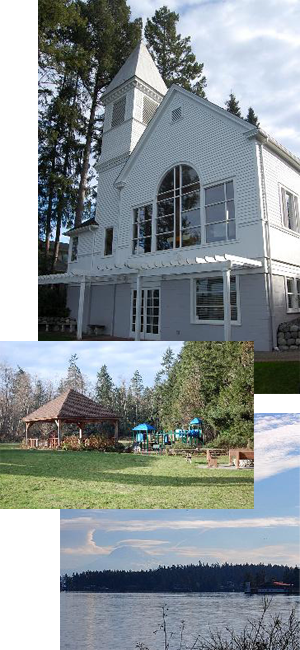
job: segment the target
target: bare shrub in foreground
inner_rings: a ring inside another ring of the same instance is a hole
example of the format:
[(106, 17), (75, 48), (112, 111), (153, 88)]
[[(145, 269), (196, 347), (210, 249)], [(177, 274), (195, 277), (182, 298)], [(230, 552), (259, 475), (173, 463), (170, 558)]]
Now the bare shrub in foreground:
[[(162, 622), (155, 634), (161, 631), (163, 635), (161, 650), (282, 650), (300, 650), (300, 622), (297, 618), (295, 609), (292, 609), (287, 620), (283, 620), (282, 616), (278, 614), (267, 616), (268, 611), (271, 603), (270, 599), (264, 599), (263, 602), (262, 612), (259, 618), (254, 620), (249, 620), (247, 624), (241, 632), (236, 632), (231, 628), (225, 628), (223, 632), (214, 632), (210, 630), (210, 638), (202, 638), (202, 633), (197, 636), (191, 645), (187, 645), (184, 638), (185, 628), (185, 622), (182, 620), (179, 632), (179, 638), (175, 642), (173, 631), (169, 634), (167, 628), (167, 608), (165, 604), (162, 608)], [(140, 650), (152, 650), (147, 646), (141, 642), (135, 646)]]

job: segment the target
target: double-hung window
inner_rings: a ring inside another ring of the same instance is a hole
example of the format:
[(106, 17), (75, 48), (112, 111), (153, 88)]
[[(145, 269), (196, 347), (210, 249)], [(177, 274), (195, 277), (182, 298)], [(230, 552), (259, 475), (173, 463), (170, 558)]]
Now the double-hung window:
[(229, 181), (205, 188), (205, 206), (206, 228), (206, 243), (231, 240), (236, 238), (235, 214), (234, 193), (233, 181)]
[(300, 278), (286, 278), (286, 290), (287, 308), (287, 312), (296, 312), (300, 311)]
[(299, 208), (298, 197), (294, 194), (281, 186), (282, 215), (283, 217), (283, 225), (290, 230), (297, 232), (300, 232), (299, 213)]
[[(195, 321), (208, 321), (220, 323), (224, 321), (223, 283), (223, 276), (217, 276), (215, 277), (207, 277), (195, 280)], [(231, 321), (236, 322), (238, 319), (237, 282), (236, 277), (232, 276), (230, 282)]]
[(152, 228), (152, 204), (148, 204), (134, 209), (133, 237), (133, 248), (132, 250), (133, 254), (138, 254), (147, 253), (151, 252)]

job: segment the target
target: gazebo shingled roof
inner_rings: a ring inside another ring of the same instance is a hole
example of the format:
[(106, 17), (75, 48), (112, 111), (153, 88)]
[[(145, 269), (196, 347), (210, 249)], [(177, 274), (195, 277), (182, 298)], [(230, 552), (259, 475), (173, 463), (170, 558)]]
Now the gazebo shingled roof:
[(24, 422), (52, 421), (61, 420), (68, 422), (90, 422), (94, 420), (117, 420), (121, 417), (109, 411), (89, 398), (78, 392), (72, 389), (68, 389), (58, 397), (47, 403), (23, 418)]
[(118, 423), (120, 416), (112, 412), (80, 393), (72, 389), (69, 389), (56, 398), (26, 416), (22, 420), (26, 425), (26, 441), (27, 439), (27, 431), (32, 424), (39, 422), (56, 422), (58, 429), (58, 441), (60, 437), (60, 423), (64, 422), (78, 424), (80, 429), (80, 439), (82, 436), (82, 426), (88, 423), (95, 422), (110, 421), (115, 423), (115, 438), (117, 441), (118, 435)]

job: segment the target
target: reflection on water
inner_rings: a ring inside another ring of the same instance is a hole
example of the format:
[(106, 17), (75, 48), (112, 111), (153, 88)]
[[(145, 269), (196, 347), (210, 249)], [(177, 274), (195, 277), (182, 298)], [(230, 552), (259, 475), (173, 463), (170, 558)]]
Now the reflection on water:
[[(204, 636), (212, 629), (217, 630), (228, 626), (240, 630), (249, 618), (254, 618), (261, 613), (262, 598), (258, 596), (249, 596), (234, 593), (188, 594), (103, 594), (81, 593), (61, 593), (61, 650), (135, 650), (137, 641), (142, 641), (152, 650), (159, 650), (163, 647), (161, 633), (153, 634), (161, 622), (161, 608), (165, 603), (168, 608), (168, 628), (175, 632), (174, 645), (170, 645), (170, 650), (176, 650), (176, 640), (181, 620), (185, 621), (187, 630), (186, 641), (191, 642), (200, 632)], [(275, 595), (269, 613), (280, 612), (283, 617), (300, 601), (298, 596)]]

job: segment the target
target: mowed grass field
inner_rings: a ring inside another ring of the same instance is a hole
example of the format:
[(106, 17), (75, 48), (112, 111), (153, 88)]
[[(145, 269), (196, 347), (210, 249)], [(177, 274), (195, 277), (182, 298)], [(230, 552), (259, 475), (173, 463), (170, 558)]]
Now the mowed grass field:
[(7, 445), (0, 445), (0, 470), (1, 474), (0, 507), (5, 509), (42, 508), (66, 508), (87, 509), (91, 508), (134, 509), (194, 508), (215, 509), (231, 508), (235, 509), (254, 508), (254, 481), (253, 470), (237, 470), (207, 469), (205, 456), (194, 457), (191, 464), (187, 463), (184, 457), (175, 457), (109, 453), (24, 450)]
[(261, 394), (268, 393), (272, 393), (300, 394), (300, 365), (298, 361), (283, 361), (281, 362), (275, 361), (269, 362), (255, 362), (254, 366), (255, 372), (255, 393)]

